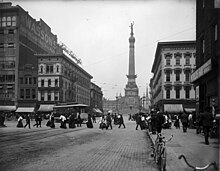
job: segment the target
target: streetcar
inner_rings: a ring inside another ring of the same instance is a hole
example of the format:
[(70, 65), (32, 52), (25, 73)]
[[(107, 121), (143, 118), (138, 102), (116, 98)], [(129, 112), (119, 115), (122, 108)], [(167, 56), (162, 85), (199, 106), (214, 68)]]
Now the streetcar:
[(60, 115), (65, 115), (67, 119), (67, 123), (69, 119), (69, 118), (72, 114), (76, 116), (74, 117), (77, 117), (77, 113), (80, 113), (81, 118), (83, 122), (86, 122), (88, 119), (89, 106), (85, 104), (59, 104), (61, 105), (54, 106), (53, 109), (54, 117), (56, 122), (59, 122), (60, 120)]

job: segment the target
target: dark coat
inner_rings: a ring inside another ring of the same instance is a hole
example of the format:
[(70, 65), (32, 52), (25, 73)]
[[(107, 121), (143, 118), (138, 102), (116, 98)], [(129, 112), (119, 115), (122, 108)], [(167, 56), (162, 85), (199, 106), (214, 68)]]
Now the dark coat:
[(184, 112), (181, 116), (181, 122), (184, 123), (188, 123), (188, 115), (185, 113)]
[(203, 126), (210, 126), (211, 127), (213, 123), (213, 115), (209, 112), (205, 112), (201, 114), (201, 122)]

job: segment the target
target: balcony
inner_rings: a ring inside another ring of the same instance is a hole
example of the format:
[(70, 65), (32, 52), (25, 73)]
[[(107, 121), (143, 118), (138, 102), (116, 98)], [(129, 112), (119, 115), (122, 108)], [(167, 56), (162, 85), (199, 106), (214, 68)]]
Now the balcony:
[(41, 91), (53, 91), (51, 90), (56, 91), (57, 91), (61, 88), (59, 87), (38, 87), (38, 90)]

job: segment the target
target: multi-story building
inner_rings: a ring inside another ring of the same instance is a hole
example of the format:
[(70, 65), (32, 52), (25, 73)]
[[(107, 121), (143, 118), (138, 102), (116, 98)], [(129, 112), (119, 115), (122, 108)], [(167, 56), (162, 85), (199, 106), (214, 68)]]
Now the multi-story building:
[(112, 112), (113, 113), (117, 113), (118, 111), (117, 100), (111, 100), (104, 98), (103, 99), (103, 109), (104, 113)]
[(57, 36), (52, 33), (50, 27), (41, 19), (37, 21), (31, 17), (28, 13), (19, 6), (14, 6), (10, 3), (0, 3), (0, 12), (1, 10), (0, 19), (0, 110), (14, 110), (18, 107), (31, 107), (29, 111), (31, 112), (36, 106), (37, 100), (37, 74), (38, 70), (37, 59), (34, 54), (39, 53), (45, 53), (55, 54), (57, 49)]
[(209, 106), (213, 108), (213, 114), (220, 113), (220, 98), (219, 100), (220, 94), (220, 34), (219, 30), (220, 26), (220, 10), (219, 1), (215, 0), (197, 0), (196, 3), (197, 6), (196, 11), (196, 41), (197, 39), (196, 47), (197, 51), (196, 64), (196, 71), (192, 75), (192, 80), (195, 85), (196, 89), (196, 103), (197, 113), (203, 111), (204, 107)]
[(38, 62), (38, 100), (41, 105), (38, 111), (43, 111), (49, 109), (53, 104), (64, 103), (79, 103), (83, 104), (90, 105), (90, 89), (92, 76), (83, 69), (70, 58), (63, 54), (37, 54)]
[(185, 109), (186, 111), (190, 111), (195, 110), (195, 92), (194, 87), (191, 81), (190, 77), (195, 68), (195, 56), (196, 50), (195, 45), (196, 47), (195, 41), (176, 41), (174, 42), (159, 42), (156, 50), (155, 57), (151, 72), (153, 73), (153, 77), (150, 81), (151, 95), (151, 105), (155, 108), (159, 109), (164, 112), (175, 113), (181, 112)]
[(103, 93), (101, 89), (101, 87), (100, 87), (94, 83), (91, 82), (90, 95), (90, 106), (92, 110), (93, 108), (93, 112), (96, 113), (101, 114), (103, 110), (103, 102), (102, 104)]

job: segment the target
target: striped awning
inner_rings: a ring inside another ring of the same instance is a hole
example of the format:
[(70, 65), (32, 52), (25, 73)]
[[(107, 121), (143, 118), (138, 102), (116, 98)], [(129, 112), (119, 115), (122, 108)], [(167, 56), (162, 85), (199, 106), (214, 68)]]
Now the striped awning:
[(18, 113), (30, 113), (34, 112), (34, 107), (18, 107), (16, 111)]
[(53, 111), (54, 104), (53, 106), (53, 104), (49, 104), (45, 105), (47, 104), (44, 104), (40, 105), (40, 106), (38, 110), (38, 112), (49, 112)]
[(0, 111), (15, 111), (16, 110), (16, 106), (0, 106)]
[(164, 104), (164, 112), (173, 113), (178, 113), (183, 112), (183, 108), (182, 104)]

